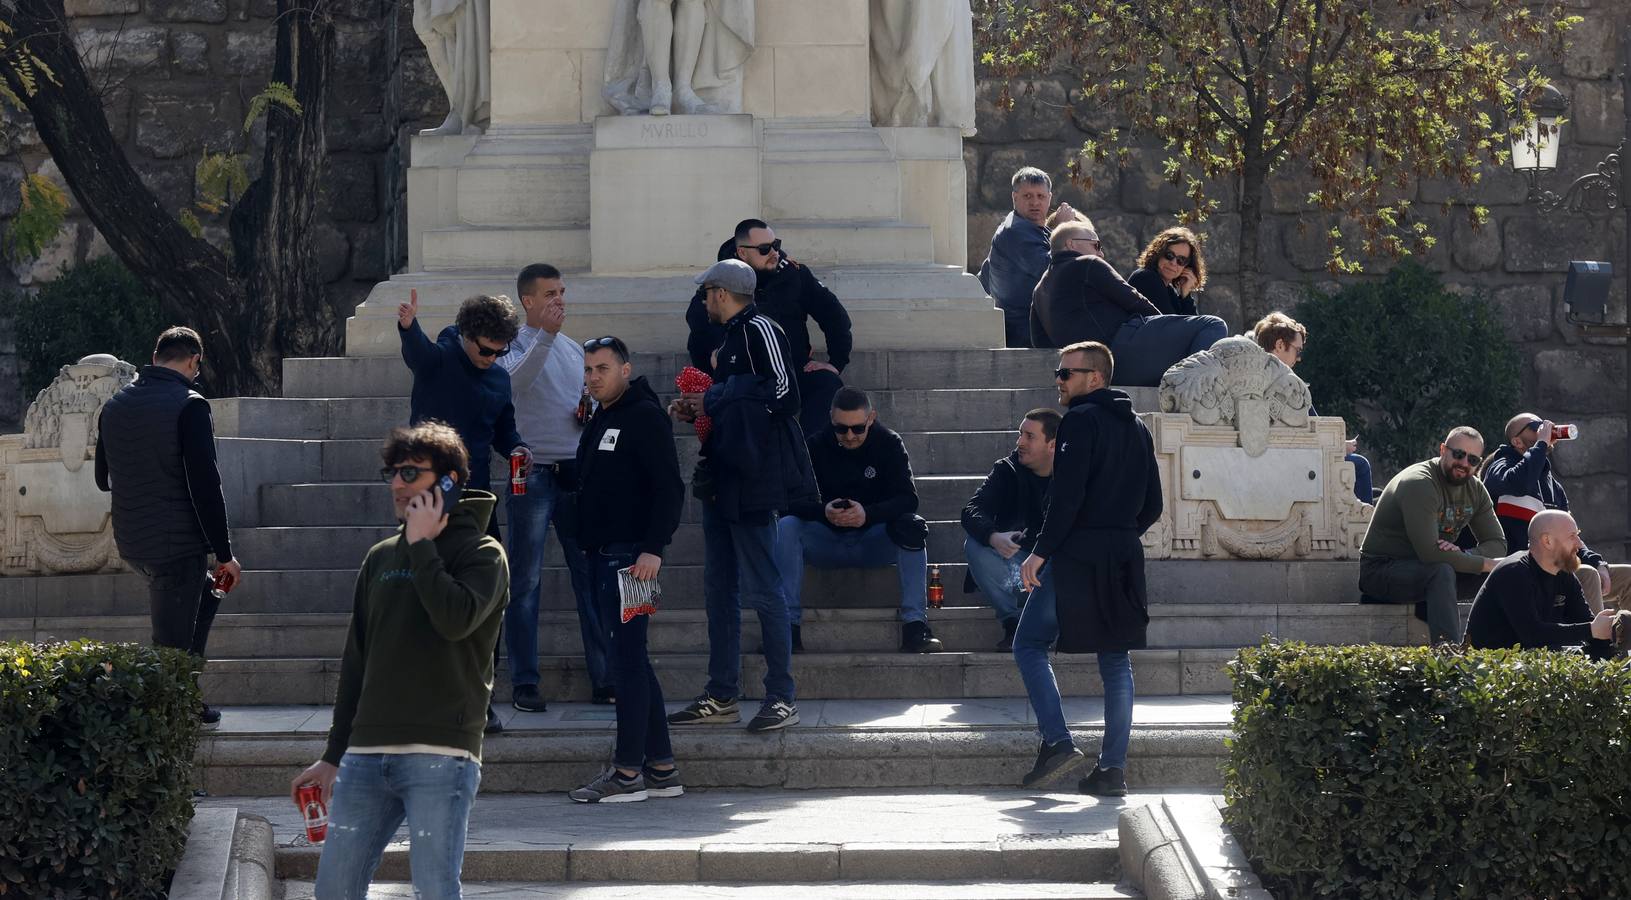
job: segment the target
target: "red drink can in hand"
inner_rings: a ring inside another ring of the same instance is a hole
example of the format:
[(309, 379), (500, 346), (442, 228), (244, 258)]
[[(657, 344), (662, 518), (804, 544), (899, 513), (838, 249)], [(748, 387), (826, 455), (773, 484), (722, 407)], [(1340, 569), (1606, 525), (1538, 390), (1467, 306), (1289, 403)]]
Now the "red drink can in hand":
[(528, 472), (527, 453), (524, 449), (518, 448), (510, 453), (510, 495), (525, 495), (527, 491)]
[(235, 587), (235, 581), (223, 565), (217, 568), (212, 577), (211, 594), (218, 600), (224, 599), (227, 594)]
[(1558, 441), (1575, 439), (1578, 435), (1578, 429), (1576, 425), (1570, 424), (1553, 425), (1553, 439)]
[(322, 800), (322, 788), (316, 784), (306, 784), (297, 789), (297, 802), (303, 817), (307, 837), (310, 843), (315, 844), (323, 843), (326, 837), (327, 821), (326, 807)]

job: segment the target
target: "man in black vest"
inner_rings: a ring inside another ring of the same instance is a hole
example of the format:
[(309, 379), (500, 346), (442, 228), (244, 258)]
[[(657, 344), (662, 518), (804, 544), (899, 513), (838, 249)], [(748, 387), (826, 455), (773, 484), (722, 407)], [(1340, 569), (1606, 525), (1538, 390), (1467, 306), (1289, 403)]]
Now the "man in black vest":
[[(112, 521), (118, 550), (126, 562), (148, 580), (154, 645), (185, 650), (203, 659), (209, 630), (221, 602), (212, 592), (208, 554), (213, 553), (223, 588), (229, 591), (241, 577), (241, 568), (232, 551), (220, 477), (216, 465), (212, 419), (208, 402), (191, 388), (201, 369), (202, 342), (195, 330), (177, 326), (160, 334), (150, 365), (105, 404), (99, 417), (94, 478), (100, 490), (112, 492)], [(204, 706), (203, 722), (218, 723), (220, 712)]]

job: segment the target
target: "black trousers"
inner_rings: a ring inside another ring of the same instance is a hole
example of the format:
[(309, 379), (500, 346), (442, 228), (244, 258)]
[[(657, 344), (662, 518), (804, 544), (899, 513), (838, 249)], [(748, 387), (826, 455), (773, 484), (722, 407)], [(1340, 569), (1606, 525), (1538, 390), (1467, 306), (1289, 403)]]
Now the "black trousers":
[(208, 636), (221, 602), (211, 593), (212, 584), (208, 559), (204, 553), (180, 559), (157, 564), (133, 563), (132, 568), (145, 577), (148, 584), (153, 645), (183, 650), (201, 658), (205, 657)]
[(832, 426), (830, 415), (832, 401), (835, 395), (844, 385), (840, 375), (824, 370), (805, 372), (801, 370), (797, 374), (801, 403), (800, 426), (807, 438), (829, 430)]

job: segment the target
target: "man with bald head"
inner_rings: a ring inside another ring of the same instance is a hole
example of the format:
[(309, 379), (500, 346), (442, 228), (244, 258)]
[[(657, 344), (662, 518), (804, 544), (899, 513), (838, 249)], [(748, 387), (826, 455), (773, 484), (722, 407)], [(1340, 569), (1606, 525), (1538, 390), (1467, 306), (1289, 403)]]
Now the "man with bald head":
[[(1490, 572), (1506, 553), (1506, 541), (1484, 485), (1474, 474), (1482, 460), (1484, 444), (1481, 434), (1469, 426), (1453, 428), (1440, 446), (1440, 456), (1407, 467), (1391, 480), (1378, 500), (1361, 549), (1359, 588), (1368, 599), (1383, 602), (1424, 604), (1432, 641), (1460, 643), (1462, 635), (1456, 587), (1456, 574), (1477, 575)], [(1469, 526), (1478, 544), (1474, 550), (1463, 551), (1455, 542), (1461, 531)]]
[(1467, 642), (1476, 649), (1516, 648), (1560, 650), (1584, 646), (1590, 655), (1604, 659), (1610, 655), (1615, 616), (1631, 614), (1602, 611), (1592, 615), (1574, 573), (1581, 565), (1579, 553), (1583, 546), (1578, 526), (1567, 512), (1547, 509), (1531, 517), (1527, 531), (1529, 549), (1497, 563), (1474, 600), (1467, 630)]
[[(1517, 553), (1529, 548), (1528, 529), (1534, 516), (1544, 510), (1570, 511), (1568, 495), (1554, 473), (1552, 458), (1556, 445), (1553, 422), (1525, 411), (1513, 417), (1505, 427), (1507, 442), (1490, 455), (1480, 474), (1494, 502), (1497, 516), (1506, 536), (1508, 553)], [(1582, 545), (1579, 554), (1580, 566), (1573, 571), (1580, 582), (1588, 605), (1594, 612), (1606, 608), (1631, 608), (1631, 566), (1610, 564), (1590, 548)]]

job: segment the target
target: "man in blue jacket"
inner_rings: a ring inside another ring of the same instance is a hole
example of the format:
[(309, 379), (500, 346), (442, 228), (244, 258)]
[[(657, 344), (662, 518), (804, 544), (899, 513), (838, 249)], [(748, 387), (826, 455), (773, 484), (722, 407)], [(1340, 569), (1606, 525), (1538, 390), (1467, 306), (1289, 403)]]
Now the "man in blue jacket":
[(1013, 209), (998, 226), (992, 238), (989, 253), (979, 272), (980, 283), (1004, 313), (1006, 346), (1010, 348), (1030, 348), (1030, 310), (1033, 291), (1049, 264), (1048, 230), (1045, 226), (1052, 200), (1051, 177), (1040, 169), (1028, 166), (1017, 170), (1011, 179)]
[[(1515, 554), (1528, 549), (1530, 524), (1537, 514), (1546, 510), (1570, 511), (1567, 493), (1553, 473), (1550, 454), (1554, 444), (1554, 423), (1527, 411), (1513, 417), (1505, 427), (1508, 443), (1496, 449), (1484, 465), (1480, 475), (1495, 505), (1495, 511), (1507, 541), (1508, 553)], [(1610, 565), (1597, 553), (1582, 543), (1578, 553), (1582, 565), (1572, 571), (1580, 582), (1586, 602), (1594, 612), (1606, 608), (1631, 608), (1631, 565)]]

